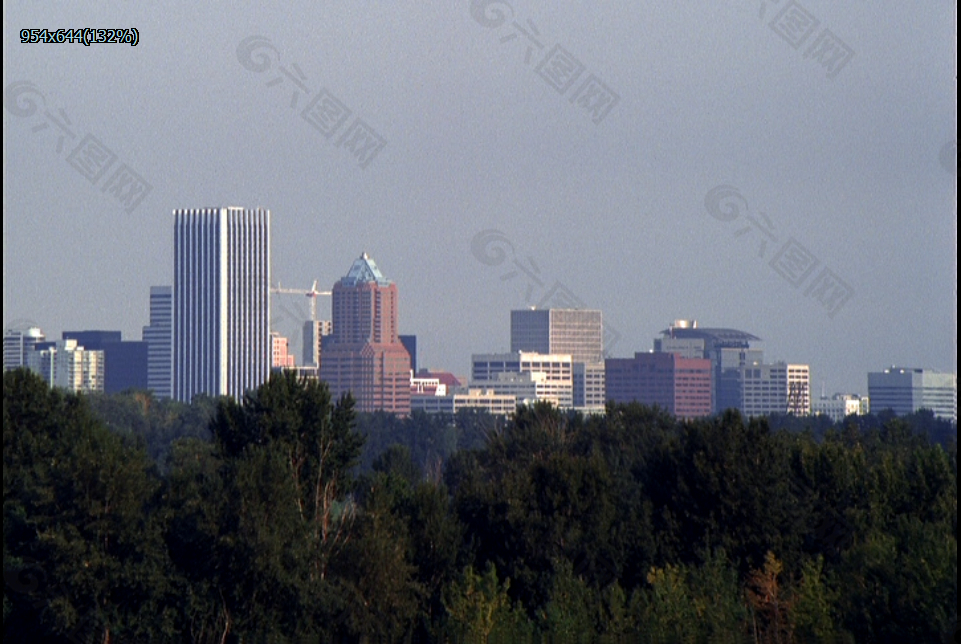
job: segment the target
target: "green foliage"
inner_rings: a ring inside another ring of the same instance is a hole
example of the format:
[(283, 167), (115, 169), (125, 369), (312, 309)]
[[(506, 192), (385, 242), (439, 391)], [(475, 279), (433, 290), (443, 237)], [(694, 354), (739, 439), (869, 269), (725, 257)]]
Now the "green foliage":
[(175, 448), (169, 499), (173, 516), (167, 538), (191, 591), (187, 608), (193, 633), (213, 639), (237, 632), (268, 638), (284, 632), (288, 637), (303, 637), (315, 633), (329, 611), (337, 610), (326, 574), (333, 558), (342, 553), (354, 532), (355, 505), (345, 495), (351, 486), (350, 471), (359, 457), (363, 439), (352, 430), (353, 402), (347, 397), (332, 406), (326, 385), (299, 379), (292, 372), (274, 373), (268, 381), (239, 404), (229, 399), (222, 401), (211, 425), (215, 442), (212, 449), (198, 442)]
[[(94, 422), (84, 398), (49, 389), (40, 378), (22, 369), (4, 374), (4, 569), (41, 580), (5, 597), (10, 603), (10, 619), (4, 621), (5, 629), (27, 633), (26, 641), (58, 636), (139, 639), (159, 636), (174, 630), (168, 603), (167, 560), (157, 514), (159, 483), (144, 452)], [(141, 610), (151, 610), (155, 618), (145, 623), (138, 618)], [(24, 622), (34, 622), (35, 629), (29, 629)]]
[(696, 642), (700, 630), (696, 608), (688, 586), (687, 574), (684, 568), (669, 564), (662, 568), (652, 567), (647, 578), (650, 589), (639, 592), (640, 601), (635, 604), (635, 611), (639, 612), (638, 621), (641, 625), (641, 633), (646, 640), (652, 642)]
[(341, 581), (341, 586), (347, 600), (345, 634), (352, 637), (374, 641), (397, 641), (411, 629), (423, 600), (424, 590), (415, 577), (415, 570), (409, 559), (410, 540), (403, 518), (394, 510), (398, 500), (388, 484), (389, 475), (379, 474), (371, 479), (365, 492), (365, 500), (355, 527), (355, 537), (348, 542), (342, 556), (332, 563), (332, 571)]
[(157, 399), (149, 392), (132, 390), (117, 394), (92, 394), (86, 398), (93, 414), (107, 428), (117, 433), (131, 435), (143, 441), (147, 453), (164, 473), (175, 440), (194, 438), (206, 441), (211, 439), (209, 425), (216, 411), (217, 399), (202, 395), (196, 396), (190, 405), (169, 399)]
[(789, 493), (788, 464), (784, 450), (777, 450), (764, 420), (753, 419), (747, 424), (736, 411), (730, 410), (721, 417), (685, 422), (679, 427), (676, 440), (669, 440), (659, 448), (644, 477), (652, 500), (656, 528), (666, 533), (658, 555), (664, 561), (695, 562), (698, 550), (721, 548), (742, 564), (742, 574), (751, 565), (759, 565), (768, 549), (792, 553), (792, 561), (799, 546), (797, 536), (790, 530), (795, 511)]
[(373, 472), (378, 473), (383, 473), (402, 481), (409, 486), (415, 486), (421, 479), (421, 472), (413, 460), (409, 447), (402, 445), (394, 444), (376, 458), (373, 464)]
[[(570, 562), (562, 560), (557, 563), (549, 600), (539, 615), (541, 628), (548, 640), (566, 642), (591, 642), (598, 636), (594, 617), (601, 618), (606, 617), (605, 613), (612, 613), (622, 617), (623, 605), (622, 597), (613, 596), (614, 606), (604, 606), (600, 600), (599, 594), (589, 587), (582, 578), (575, 576)], [(617, 624), (610, 625), (617, 629)]]
[(823, 558), (819, 557), (815, 559), (808, 559), (802, 564), (800, 581), (797, 588), (794, 615), (797, 637), (802, 642), (833, 642), (838, 640), (839, 634), (834, 616), (839, 596), (833, 585), (825, 578)]
[(472, 566), (465, 567), (461, 576), (444, 589), (443, 603), (447, 612), (446, 633), (456, 641), (473, 644), (480, 644), (488, 642), (517, 642), (528, 641), (532, 631), (528, 622), (520, 612), (511, 607), (507, 591), (510, 586), (510, 579), (500, 583), (495, 565), (489, 563), (483, 575), (477, 573)]
[(683, 422), (646, 405), (609, 405), (605, 416), (584, 417), (544, 405), (520, 408), (510, 421), (467, 410), (454, 416), (354, 414), (351, 398), (332, 401), (325, 385), (279, 372), (241, 401), (200, 399), (187, 406), (140, 393), (84, 397), (65, 394), (24, 371), (4, 374), (4, 640), (14, 641), (287, 642), (318, 641), (412, 642), (417, 641), (548, 642), (938, 641), (957, 609), (957, 457), (956, 430), (928, 415), (852, 417), (837, 425), (792, 416), (746, 420), (736, 413)]
[(409, 560), (414, 567), (415, 580), (424, 591), (425, 603), (421, 621), (428, 625), (443, 614), (442, 589), (459, 574), (458, 559), (465, 536), (464, 528), (453, 511), (448, 493), (443, 485), (426, 482), (415, 487), (409, 501), (399, 509), (399, 515), (406, 518), (410, 544)]
[(719, 644), (741, 642), (748, 616), (748, 609), (741, 597), (739, 579), (737, 570), (722, 550), (708, 551), (702, 554), (703, 561), (698, 565), (690, 566), (688, 570), (688, 583), (695, 607), (703, 641)]

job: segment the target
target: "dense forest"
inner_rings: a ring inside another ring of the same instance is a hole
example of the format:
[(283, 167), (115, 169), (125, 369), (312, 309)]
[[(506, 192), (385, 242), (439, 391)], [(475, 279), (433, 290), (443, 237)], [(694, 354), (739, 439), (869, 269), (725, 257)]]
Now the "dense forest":
[(853, 416), (838, 424), (815, 418), (744, 418), (736, 412), (686, 422), (642, 405), (611, 405), (602, 417), (563, 413), (546, 404), (519, 408), (510, 419), (463, 411), (455, 416), (356, 414), (349, 396), (333, 401), (324, 385), (281, 372), (243, 400), (200, 398), (189, 405), (156, 400), (146, 393), (80, 396), (50, 389), (37, 377), (23, 370), (4, 373), (4, 642), (57, 642), (924, 642), (957, 641), (957, 427), (929, 414)]

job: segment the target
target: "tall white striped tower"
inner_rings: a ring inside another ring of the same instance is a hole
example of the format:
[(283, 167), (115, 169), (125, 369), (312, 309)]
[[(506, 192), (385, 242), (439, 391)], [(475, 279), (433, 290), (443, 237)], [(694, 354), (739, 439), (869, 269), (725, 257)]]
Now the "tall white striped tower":
[(270, 214), (267, 209), (218, 208), (175, 210), (175, 243), (173, 301), (173, 398), (188, 403), (195, 394), (229, 395), (240, 401), (245, 392), (262, 384), (270, 374), (271, 346), (269, 317), (270, 277)]

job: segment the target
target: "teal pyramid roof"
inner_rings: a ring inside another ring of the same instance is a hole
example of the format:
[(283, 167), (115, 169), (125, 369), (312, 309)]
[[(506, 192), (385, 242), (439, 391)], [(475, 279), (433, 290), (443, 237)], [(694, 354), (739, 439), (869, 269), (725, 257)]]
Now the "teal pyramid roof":
[(375, 282), (380, 286), (389, 286), (391, 283), (381, 272), (372, 258), (367, 255), (367, 253), (363, 253), (352, 265), (347, 274), (339, 281), (346, 286), (353, 286), (363, 283)]

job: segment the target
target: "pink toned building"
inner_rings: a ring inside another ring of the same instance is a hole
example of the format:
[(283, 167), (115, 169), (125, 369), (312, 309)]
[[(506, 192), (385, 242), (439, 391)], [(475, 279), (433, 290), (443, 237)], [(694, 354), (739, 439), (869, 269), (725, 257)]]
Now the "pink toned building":
[(324, 338), (320, 371), (320, 378), (328, 383), (332, 397), (336, 399), (349, 391), (357, 401), (356, 409), (363, 412), (386, 411), (402, 415), (410, 414), (410, 357), (398, 337), (397, 329), (398, 309), (398, 287), (383, 276), (372, 258), (365, 253), (355, 261), (346, 275), (334, 285), (332, 292), (332, 333)]
[(272, 362), (271, 361), (272, 369), (293, 369), (295, 366), (295, 358), (289, 351), (289, 339), (280, 335), (276, 332), (271, 332)]

